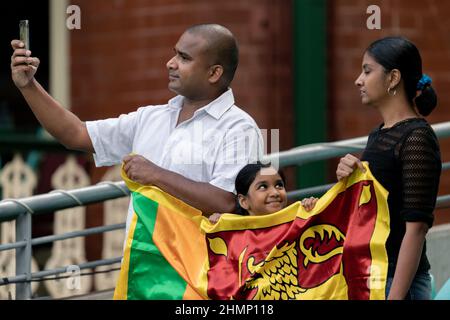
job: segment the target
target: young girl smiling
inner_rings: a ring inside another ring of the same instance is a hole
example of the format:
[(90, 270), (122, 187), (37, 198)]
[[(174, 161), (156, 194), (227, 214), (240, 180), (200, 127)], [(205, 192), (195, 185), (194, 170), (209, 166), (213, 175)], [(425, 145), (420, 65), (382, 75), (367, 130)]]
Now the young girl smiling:
[[(236, 178), (235, 184), (237, 195), (237, 213), (244, 215), (267, 215), (284, 209), (287, 205), (287, 195), (285, 187), (285, 178), (282, 171), (278, 171), (270, 164), (265, 164), (258, 162), (254, 164), (249, 164), (242, 168)], [(313, 197), (302, 199), (302, 206), (308, 211), (313, 209), (318, 199)], [(214, 223), (218, 221), (221, 214), (216, 213), (210, 216), (209, 220)]]

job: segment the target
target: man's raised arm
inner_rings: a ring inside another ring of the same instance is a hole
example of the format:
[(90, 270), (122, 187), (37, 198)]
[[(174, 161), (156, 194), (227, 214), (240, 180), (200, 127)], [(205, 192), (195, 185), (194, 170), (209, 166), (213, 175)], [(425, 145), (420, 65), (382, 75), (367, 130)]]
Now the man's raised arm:
[(34, 77), (40, 63), (39, 59), (35, 57), (31, 57), (31, 51), (24, 48), (24, 44), (18, 40), (12, 40), (11, 45), (14, 50), (11, 60), (11, 66), (12, 78), (15, 84), (22, 94), (38, 120), (45, 129), (61, 143), (69, 149), (79, 150), (94, 153), (94, 149), (90, 138), (87, 131), (85, 123), (81, 121), (78, 117), (63, 107), (41, 87)]

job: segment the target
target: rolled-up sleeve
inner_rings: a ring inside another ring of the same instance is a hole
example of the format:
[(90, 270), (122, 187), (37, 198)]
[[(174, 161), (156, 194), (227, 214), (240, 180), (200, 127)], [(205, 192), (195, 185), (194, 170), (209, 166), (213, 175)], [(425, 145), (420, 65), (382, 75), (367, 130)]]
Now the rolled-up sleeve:
[(138, 120), (138, 112), (133, 112), (128, 114), (124, 114), (116, 118), (94, 121), (87, 121), (86, 124), (87, 130), (92, 142), (95, 152), (93, 156), (96, 166), (108, 166), (120, 163), (124, 156), (132, 152), (134, 137)]

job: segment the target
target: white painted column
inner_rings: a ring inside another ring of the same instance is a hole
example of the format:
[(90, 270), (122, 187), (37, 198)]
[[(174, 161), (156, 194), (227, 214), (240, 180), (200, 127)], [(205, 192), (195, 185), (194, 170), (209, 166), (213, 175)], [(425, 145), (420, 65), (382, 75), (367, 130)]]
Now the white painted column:
[(51, 95), (65, 107), (70, 109), (71, 105), (71, 93), (70, 88), (71, 84), (70, 63), (70, 33), (66, 25), (66, 20), (68, 16), (66, 11), (69, 4), (68, 0), (50, 0), (50, 49), (49, 54), (50, 58), (49, 65), (49, 75), (50, 73), (49, 82), (50, 86), (49, 90)]

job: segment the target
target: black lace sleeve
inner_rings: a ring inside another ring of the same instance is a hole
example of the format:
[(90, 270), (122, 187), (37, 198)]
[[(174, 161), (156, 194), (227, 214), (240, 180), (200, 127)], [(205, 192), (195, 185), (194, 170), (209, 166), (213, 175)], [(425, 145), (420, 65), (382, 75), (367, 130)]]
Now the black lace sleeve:
[(399, 157), (402, 169), (402, 185), (403, 189), (402, 196), (403, 206), (402, 215), (405, 221), (413, 222), (417, 221), (426, 222), (430, 228), (433, 223), (434, 217), (433, 212), (435, 207), (438, 190), (442, 164), (441, 163), (439, 147), (438, 141), (431, 128), (427, 127), (423, 127), (413, 130), (405, 139), (401, 147)]

